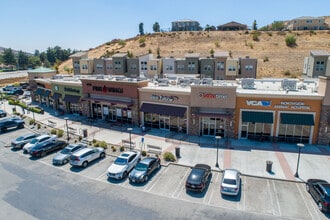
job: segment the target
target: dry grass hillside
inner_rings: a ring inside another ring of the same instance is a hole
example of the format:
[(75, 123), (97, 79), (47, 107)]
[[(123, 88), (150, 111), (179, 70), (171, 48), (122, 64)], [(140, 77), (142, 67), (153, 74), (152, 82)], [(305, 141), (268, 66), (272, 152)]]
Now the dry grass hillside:
[[(132, 52), (134, 57), (151, 52), (157, 57), (157, 48), (160, 48), (160, 57), (183, 57), (186, 53), (191, 52), (200, 53), (200, 57), (208, 57), (212, 48), (215, 52), (220, 51), (227, 51), (231, 52), (233, 58), (243, 57), (247, 56), (258, 59), (258, 66), (257, 77), (297, 77), (302, 73), (304, 57), (308, 56), (311, 50), (325, 50), (330, 51), (330, 31), (318, 31), (312, 32), (308, 31), (290, 32), (262, 32), (257, 41), (253, 40), (252, 31), (227, 31), (229, 32), (218, 31), (210, 32), (203, 31), (199, 32), (177, 32), (157, 33), (143, 36), (145, 39), (145, 45), (141, 47), (141, 37), (139, 36), (130, 39), (122, 40), (113, 40), (88, 51), (89, 58), (98, 58), (107, 53), (109, 54), (117, 52)], [(296, 47), (291, 47), (286, 46), (285, 39), (289, 35), (294, 35), (296, 38)], [(67, 60), (60, 65), (60, 73), (65, 73), (64, 68), (72, 68), (72, 60)]]

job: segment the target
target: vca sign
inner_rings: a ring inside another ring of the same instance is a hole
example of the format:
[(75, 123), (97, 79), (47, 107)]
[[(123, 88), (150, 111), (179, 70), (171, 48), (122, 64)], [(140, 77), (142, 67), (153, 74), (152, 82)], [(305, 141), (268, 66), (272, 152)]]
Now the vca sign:
[(257, 100), (259, 101), (255, 100), (246, 100), (246, 104), (249, 106), (258, 106), (267, 107), (271, 105), (271, 101), (267, 101)]

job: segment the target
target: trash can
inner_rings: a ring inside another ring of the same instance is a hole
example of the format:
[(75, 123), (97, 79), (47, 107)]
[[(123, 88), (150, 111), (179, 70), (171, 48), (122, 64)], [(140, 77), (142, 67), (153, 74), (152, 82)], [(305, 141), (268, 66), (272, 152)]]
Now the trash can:
[(271, 161), (266, 161), (266, 171), (270, 173), (271, 171), (272, 173), (272, 166), (273, 162)]
[(88, 135), (87, 129), (82, 129), (83, 133), (83, 138), (86, 138)]
[(177, 158), (180, 158), (180, 147), (175, 147), (175, 154)]

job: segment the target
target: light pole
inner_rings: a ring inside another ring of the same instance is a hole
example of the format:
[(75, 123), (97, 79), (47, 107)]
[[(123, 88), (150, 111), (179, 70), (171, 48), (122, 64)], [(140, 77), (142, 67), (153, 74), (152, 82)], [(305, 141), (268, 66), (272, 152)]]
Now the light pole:
[(132, 145), (131, 138), (131, 133), (133, 129), (134, 128), (127, 128), (127, 130), (129, 133), (129, 138), (130, 144), (129, 142), (130, 146), (130, 152), (131, 150), (131, 143)]
[(68, 126), (68, 119), (70, 118), (66, 117), (63, 119), (66, 120), (66, 124), (67, 136), (67, 141), (69, 141), (69, 137)]
[(219, 141), (221, 138), (221, 136), (215, 136), (217, 143), (217, 147), (216, 162), (215, 167), (219, 168), (218, 157), (219, 145)]
[(304, 144), (300, 143), (297, 144), (298, 148), (298, 158), (297, 163), (296, 174), (295, 172), (294, 177), (299, 178), (298, 169), (299, 168), (300, 156), (301, 150), (304, 146)]

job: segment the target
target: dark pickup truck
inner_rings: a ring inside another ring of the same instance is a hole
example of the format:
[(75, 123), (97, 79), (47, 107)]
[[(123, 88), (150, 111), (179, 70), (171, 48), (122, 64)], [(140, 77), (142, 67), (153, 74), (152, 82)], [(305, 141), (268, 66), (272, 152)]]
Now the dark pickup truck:
[(5, 132), (8, 129), (12, 128), (16, 128), (21, 129), (19, 128), (24, 128), (24, 123), (25, 123), (21, 118), (17, 117), (6, 117), (8, 118), (1, 119), (0, 122), (0, 130), (1, 132)]

